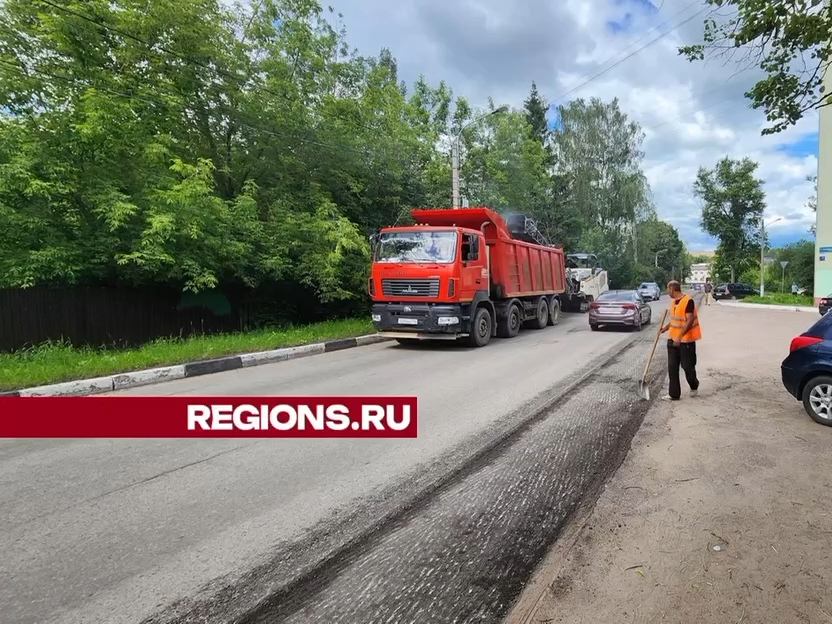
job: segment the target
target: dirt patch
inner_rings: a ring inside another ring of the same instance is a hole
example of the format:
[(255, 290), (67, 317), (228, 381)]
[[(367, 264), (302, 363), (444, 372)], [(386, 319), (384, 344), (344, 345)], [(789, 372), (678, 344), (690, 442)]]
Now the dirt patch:
[(626, 460), (604, 491), (573, 549), (551, 569), (548, 588), (529, 622), (568, 623), (690, 623), (791, 622), (832, 623), (832, 472), (824, 467), (832, 452), (832, 429), (815, 424), (781, 386), (779, 367), (792, 337), (808, 328), (816, 319), (806, 313), (714, 307), (702, 311), (703, 339), (699, 346), (701, 395), (672, 404), (659, 403), (647, 416)]

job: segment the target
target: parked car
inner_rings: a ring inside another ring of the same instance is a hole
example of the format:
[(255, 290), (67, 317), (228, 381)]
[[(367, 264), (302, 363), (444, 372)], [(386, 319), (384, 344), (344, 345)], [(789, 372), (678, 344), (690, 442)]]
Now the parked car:
[(661, 289), (656, 282), (642, 282), (638, 288), (639, 295), (645, 300), (659, 300), (661, 296)]
[(792, 396), (803, 403), (804, 409), (815, 422), (832, 427), (832, 315), (823, 315), (812, 327), (792, 340), (790, 346), (790, 352), (781, 365), (781, 374), (783, 385)]
[(832, 305), (832, 293), (826, 297), (820, 299), (818, 306), (819, 315), (823, 316), (827, 313)]
[(713, 295), (715, 300), (734, 299), (742, 299), (749, 296), (759, 295), (759, 291), (748, 284), (740, 283), (723, 283), (714, 288)]
[(643, 325), (649, 324), (652, 319), (652, 310), (648, 302), (644, 300), (636, 290), (611, 290), (603, 293), (589, 306), (588, 315), (590, 328), (594, 331), (598, 330), (600, 326), (628, 326), (640, 331)]

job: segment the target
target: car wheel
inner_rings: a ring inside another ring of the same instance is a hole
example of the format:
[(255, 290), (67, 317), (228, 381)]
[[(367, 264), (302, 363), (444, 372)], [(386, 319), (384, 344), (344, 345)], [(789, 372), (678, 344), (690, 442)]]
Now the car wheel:
[(652, 309), (650, 309), (648, 313), (647, 320), (645, 321), (645, 325), (647, 325), (651, 324), (652, 320)]
[(819, 376), (811, 379), (804, 388), (802, 395), (802, 399), (805, 410), (812, 419), (819, 424), (828, 426), (832, 426), (832, 377), (826, 376)]
[(590, 324), (590, 327), (592, 331), (598, 331), (599, 327), (597, 324)]

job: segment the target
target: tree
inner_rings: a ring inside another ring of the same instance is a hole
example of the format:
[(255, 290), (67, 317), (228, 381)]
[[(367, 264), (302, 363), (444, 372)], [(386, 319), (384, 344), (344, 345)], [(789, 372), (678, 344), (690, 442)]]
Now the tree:
[[(684, 244), (681, 240), (675, 227), (654, 217), (639, 223), (637, 227), (638, 251), (638, 262), (643, 271), (648, 271), (651, 278), (660, 283), (665, 283), (671, 279), (683, 279), (689, 272), (690, 264)], [(646, 274), (642, 279), (648, 279)]]
[(536, 84), (533, 81), (530, 93), (524, 103), (526, 121), (531, 128), (532, 135), (538, 138), (543, 145), (546, 145), (550, 132), (546, 115), (548, 111), (548, 105), (539, 94)]
[(763, 109), (771, 125), (763, 130), (763, 134), (777, 133), (796, 123), (806, 111), (828, 104), (830, 93), (823, 93), (822, 78), (830, 59), (830, 38), (832, 34), (832, 14), (822, 0), (800, 0), (796, 2), (748, 0), (706, 0), (706, 3), (721, 10), (731, 9), (735, 11), (727, 19), (715, 9), (704, 23), (703, 43), (679, 48), (679, 53), (691, 61), (703, 61), (708, 57), (729, 56), (730, 60), (740, 49), (746, 53), (742, 60), (749, 68), (755, 66), (764, 72), (765, 76), (745, 95), (756, 109)]
[[(795, 282), (801, 287), (806, 288), (810, 294), (814, 289), (814, 267), (815, 245), (813, 241), (802, 240), (790, 244), (774, 251), (776, 262), (772, 263), (771, 269), (774, 274), (767, 276), (769, 283), (782, 287), (788, 293), (791, 282)], [(783, 274), (780, 263), (782, 261), (788, 261), (785, 271), (785, 283), (783, 283)]]
[(578, 234), (575, 241), (583, 251), (596, 253), (604, 264), (609, 267), (613, 284), (626, 284), (636, 279), (633, 265), (637, 242), (634, 229), (636, 223), (651, 214), (652, 209), (650, 189), (641, 167), (643, 158), (641, 146), (644, 136), (638, 124), (629, 120), (621, 110), (617, 99), (607, 103), (594, 98), (588, 101), (580, 99), (558, 108), (559, 126), (552, 134), (556, 161), (553, 174), (563, 188), (563, 204), (556, 206), (558, 219), (563, 219)]
[(717, 274), (726, 269), (734, 282), (737, 274), (752, 263), (759, 254), (759, 245), (766, 243), (758, 237), (765, 206), (765, 196), (761, 180), (753, 176), (759, 164), (747, 158), (738, 161), (725, 157), (712, 169), (700, 168), (694, 186), (694, 193), (702, 203), (701, 228), (719, 241), (714, 266)]
[[(547, 153), (522, 112), (511, 110), (505, 113), (487, 117), (477, 125), (471, 127), (462, 135), (463, 155), (461, 177), (465, 195), (476, 205), (487, 205), (499, 211), (516, 211), (535, 214), (540, 207), (546, 204), (550, 182), (546, 168)], [(470, 118), (474, 118), (482, 114), (471, 111)]]

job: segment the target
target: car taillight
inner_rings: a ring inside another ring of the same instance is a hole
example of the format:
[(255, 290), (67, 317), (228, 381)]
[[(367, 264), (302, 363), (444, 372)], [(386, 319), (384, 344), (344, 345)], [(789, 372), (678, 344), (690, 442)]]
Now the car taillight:
[(373, 278), (369, 278), (368, 283), (368, 292), (370, 296), (374, 296), (375, 293), (374, 282)]
[(801, 335), (796, 337), (791, 341), (790, 348), (790, 353), (795, 351), (818, 343), (823, 341), (824, 339), (812, 336)]
[(455, 281), (457, 281), (453, 278), (449, 278), (448, 288), (448, 292), (447, 296), (450, 298), (454, 297), (455, 293)]
[(829, 305), (829, 300), (825, 298), (824, 298), (820, 300), (820, 305), (825, 305), (823, 306)]
[(589, 309), (599, 309), (600, 307), (600, 306), (597, 302), (593, 302), (589, 304)]
[(638, 308), (639, 307), (635, 304), (624, 304), (622, 307), (629, 310), (637, 310)]

